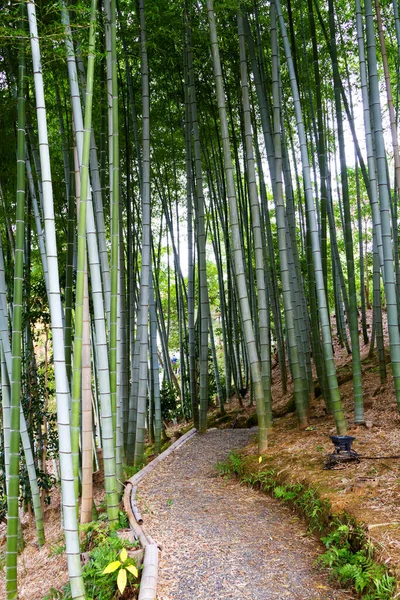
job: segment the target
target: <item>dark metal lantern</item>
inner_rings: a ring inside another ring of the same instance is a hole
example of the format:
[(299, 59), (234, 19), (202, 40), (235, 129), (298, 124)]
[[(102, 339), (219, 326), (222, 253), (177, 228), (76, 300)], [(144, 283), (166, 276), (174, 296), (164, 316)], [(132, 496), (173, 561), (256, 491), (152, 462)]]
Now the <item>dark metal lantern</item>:
[(360, 462), (359, 454), (353, 450), (351, 450), (351, 446), (355, 438), (351, 436), (329, 436), (335, 447), (335, 452), (329, 455), (325, 463), (325, 469), (331, 469), (335, 468), (338, 464), (342, 463), (353, 462)]
[(346, 452), (349, 453), (351, 452), (351, 446), (353, 442), (355, 439), (354, 437), (345, 435), (346, 436), (330, 436), (330, 438), (334, 444), (336, 453)]

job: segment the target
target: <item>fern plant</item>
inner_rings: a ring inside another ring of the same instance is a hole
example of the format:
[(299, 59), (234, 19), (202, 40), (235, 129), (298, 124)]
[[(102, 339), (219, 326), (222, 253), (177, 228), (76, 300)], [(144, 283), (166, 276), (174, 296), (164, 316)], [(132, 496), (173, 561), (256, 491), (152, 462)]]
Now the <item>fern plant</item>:
[(393, 596), (396, 584), (395, 578), (389, 575), (385, 566), (376, 562), (373, 557), (373, 548), (362, 529), (352, 523), (342, 523), (336, 520), (331, 525), (335, 528), (327, 535), (321, 539), (328, 550), (317, 560), (320, 564), (331, 569), (331, 575), (339, 581), (343, 586), (353, 586), (364, 600), (390, 600)]
[(293, 489), (292, 489), (288, 486), (280, 485), (282, 486), (276, 486), (273, 493), (276, 498), (281, 499), (285, 501), (290, 501), (294, 500), (297, 496), (297, 491)]
[(320, 499), (318, 492), (315, 488), (309, 488), (303, 491), (303, 493), (299, 494), (295, 501), (296, 506), (302, 511), (306, 518), (309, 525), (309, 529), (312, 531), (321, 531), (325, 528), (330, 515), (331, 507), (330, 502), (326, 499)]
[(245, 468), (243, 460), (241, 456), (234, 452), (231, 452), (226, 460), (227, 461), (220, 462), (216, 465), (218, 473), (221, 475), (235, 475), (239, 477), (243, 476), (245, 472)]

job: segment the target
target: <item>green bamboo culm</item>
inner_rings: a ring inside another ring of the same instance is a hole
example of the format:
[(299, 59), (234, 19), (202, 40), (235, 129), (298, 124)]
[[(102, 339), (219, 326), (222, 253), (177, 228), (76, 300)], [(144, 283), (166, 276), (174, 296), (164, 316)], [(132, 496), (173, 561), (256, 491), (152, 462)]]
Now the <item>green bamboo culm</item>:
[[(194, 158), (194, 170), (196, 196), (195, 209), (197, 206), (195, 223), (197, 227), (198, 261), (198, 276), (200, 300), (200, 347), (199, 351), (200, 363), (200, 431), (205, 431), (207, 427), (208, 387), (208, 357), (209, 301), (206, 262), (206, 233), (204, 208), (203, 175), (202, 171), (201, 150), (195, 82), (191, 41), (191, 31), (188, 20), (190, 15), (186, 14), (186, 32), (188, 47), (187, 55), (188, 69), (189, 99), (188, 113), (190, 128), (193, 133)], [(224, 413), (223, 401), (221, 403), (221, 412)]]
[(247, 292), (246, 277), (242, 244), (241, 240), (239, 218), (230, 144), (223, 80), (217, 35), (216, 22), (213, 4), (213, 0), (207, 0), (207, 9), (215, 82), (223, 148), (223, 161), (227, 184), (227, 195), (229, 208), (233, 263), (239, 299), (239, 306), (244, 338), (249, 359), (254, 394), (256, 401), (259, 428), (258, 441), (258, 451), (262, 454), (267, 448), (267, 419), (260, 361), (258, 355), (251, 315), (249, 297)]
[(111, 52), (112, 74), (112, 167), (111, 220), (111, 288), (110, 311), (110, 388), (113, 419), (114, 442), (116, 438), (116, 425), (117, 421), (116, 408), (117, 382), (117, 326), (119, 263), (119, 147), (118, 124), (118, 88), (116, 54), (116, 0), (111, 0), (110, 6), (111, 10)]
[(352, 229), (350, 207), (350, 201), (346, 161), (342, 111), (340, 95), (340, 84), (336, 43), (336, 31), (333, 1), (329, 0), (329, 4), (331, 43), (331, 52), (334, 82), (334, 89), (339, 150), (344, 218), (344, 232), (346, 259), (347, 263), (350, 311), (348, 315), (352, 354), (353, 385), (354, 401), (354, 419), (356, 424), (365, 424), (362, 390), (361, 362), (358, 329), (358, 316), (354, 261)]
[(372, 120), (374, 128), (375, 138), (377, 176), (378, 184), (382, 234), (383, 262), (383, 273), (387, 310), (387, 316), (391, 363), (397, 405), (400, 412), (400, 338), (398, 318), (395, 278), (393, 259), (390, 214), (390, 206), (389, 183), (387, 177), (387, 163), (382, 121), (375, 38), (374, 19), (371, 0), (366, 0), (364, 4), (368, 58), (370, 91), (370, 101)]
[(59, 271), (54, 211), (53, 190), (48, 135), (46, 105), (44, 91), (40, 47), (37, 26), (34, 0), (28, 0), (28, 6), (32, 63), (35, 87), (36, 111), (38, 130), (41, 172), (41, 180), (43, 200), (43, 212), (48, 269), (51, 274), (48, 293), (53, 344), (53, 355), (56, 391), (57, 417), (62, 498), (62, 505), (68, 570), (71, 589), (71, 595), (74, 600), (84, 600), (85, 596), (81, 562), (74, 486), (72, 461), (69, 401), (70, 396), (65, 358), (64, 331), (59, 278)]
[(137, 415), (134, 458), (134, 464), (138, 465), (143, 462), (144, 452), (146, 409), (148, 371), (148, 325), (149, 303), (149, 285), (151, 276), (151, 253), (150, 249), (151, 231), (151, 198), (150, 175), (150, 115), (149, 92), (149, 78), (146, 33), (145, 11), (144, 0), (140, 0), (137, 5), (140, 27), (140, 38), (142, 93), (143, 150), (142, 173), (142, 239), (139, 310), (138, 321), (139, 360), (138, 379), (137, 406)]
[[(12, 361), (10, 439), (8, 491), (7, 504), (8, 508), (7, 517), (6, 566), (6, 580), (7, 600), (13, 600), (18, 598), (17, 583), (18, 522), (19, 488), (19, 467), (21, 382), (21, 350), (22, 334), (21, 330), (22, 316), (23, 289), (25, 209), (25, 99), (24, 95), (25, 61), (24, 38), (22, 35), (19, 48), (18, 89), (18, 118), (17, 141), (17, 178), (16, 211), (15, 257), (14, 272), (13, 316), (12, 331)], [(21, 19), (20, 28), (24, 28), (24, 19), (25, 13), (24, 2), (21, 2)]]
[(263, 251), (262, 228), (256, 179), (255, 163), (253, 147), (253, 134), (251, 120), (250, 97), (248, 82), (247, 63), (245, 45), (245, 38), (242, 13), (239, 8), (237, 14), (240, 62), (244, 130), (247, 164), (248, 191), (251, 210), (251, 217), (254, 241), (255, 265), (257, 288), (257, 295), (259, 326), (259, 340), (262, 381), (266, 413), (266, 423), (268, 431), (272, 430), (271, 370), (270, 353), (270, 340), (268, 296), (265, 274), (265, 267)]
[(272, 84), (273, 106), (273, 130), (275, 149), (275, 206), (282, 289), (284, 309), (291, 369), (294, 385), (294, 396), (297, 414), (300, 427), (305, 428), (308, 424), (307, 406), (308, 398), (303, 387), (303, 378), (300, 360), (300, 353), (296, 334), (293, 285), (290, 279), (288, 250), (287, 245), (287, 219), (285, 212), (282, 172), (281, 124), (280, 119), (281, 106), (279, 90), (279, 63), (275, 8), (271, 4), (271, 36), (272, 58)]
[(274, 0), (288, 68), (295, 111), (296, 121), (301, 153), (306, 205), (310, 226), (310, 233), (318, 304), (321, 326), (322, 345), (332, 410), (334, 415), (337, 431), (341, 436), (347, 432), (347, 425), (340, 397), (332, 348), (332, 342), (325, 286), (324, 286), (321, 254), (312, 186), (304, 125), (298, 86), (285, 25), (280, 0)]
[(71, 413), (71, 442), (74, 472), (75, 492), (77, 499), (79, 494), (79, 446), (82, 376), (82, 356), (83, 322), (84, 287), (86, 266), (86, 227), (87, 197), (90, 192), (89, 183), (89, 164), (92, 110), (94, 70), (95, 34), (96, 14), (96, 0), (91, 1), (91, 16), (89, 38), (89, 51), (88, 56), (85, 113), (82, 161), (80, 173), (81, 183), (81, 195), (79, 207), (79, 215), (77, 245), (77, 266), (75, 312), (75, 325), (72, 392)]

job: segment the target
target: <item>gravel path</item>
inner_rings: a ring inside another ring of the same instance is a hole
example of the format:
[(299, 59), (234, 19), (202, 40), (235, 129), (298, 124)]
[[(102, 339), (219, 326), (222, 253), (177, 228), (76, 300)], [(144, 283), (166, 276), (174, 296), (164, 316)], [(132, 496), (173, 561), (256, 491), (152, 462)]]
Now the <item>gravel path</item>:
[(305, 527), (290, 510), (277, 501), (261, 493), (241, 486), (233, 479), (226, 480), (216, 474), (215, 464), (226, 457), (231, 449), (246, 445), (255, 433), (248, 430), (211, 430), (206, 435), (196, 436), (162, 463), (140, 483), (137, 499), (147, 530), (162, 547), (157, 600), (342, 600), (354, 597), (348, 592), (335, 589), (329, 584), (326, 573), (320, 571), (313, 565), (319, 550), (317, 542), (305, 534)]

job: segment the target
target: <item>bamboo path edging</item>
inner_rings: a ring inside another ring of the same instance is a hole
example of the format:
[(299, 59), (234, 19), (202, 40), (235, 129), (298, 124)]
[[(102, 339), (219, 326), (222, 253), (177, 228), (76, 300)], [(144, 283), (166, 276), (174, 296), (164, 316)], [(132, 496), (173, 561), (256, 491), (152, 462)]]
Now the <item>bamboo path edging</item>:
[(125, 482), (123, 502), (130, 526), (133, 531), (135, 536), (139, 541), (144, 551), (144, 559), (138, 600), (156, 600), (158, 576), (158, 559), (159, 547), (145, 528), (143, 524), (143, 520), (136, 503), (136, 495), (138, 483), (150, 472), (154, 470), (158, 464), (196, 435), (197, 431), (194, 427), (177, 440), (168, 448), (151, 462)]

